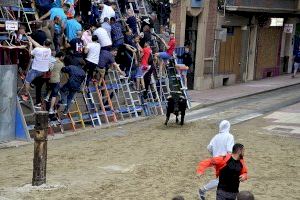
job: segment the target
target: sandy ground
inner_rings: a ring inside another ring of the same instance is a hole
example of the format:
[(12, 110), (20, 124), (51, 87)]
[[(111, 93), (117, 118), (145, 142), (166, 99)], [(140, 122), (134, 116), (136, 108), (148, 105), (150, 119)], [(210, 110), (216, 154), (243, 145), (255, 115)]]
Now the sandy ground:
[[(198, 178), (194, 175), (198, 161), (209, 156), (206, 149), (207, 144), (216, 131), (216, 122), (207, 120), (198, 121), (181, 127), (171, 123), (169, 127), (162, 126), (162, 117), (156, 119), (109, 129), (82, 132), (78, 135), (59, 140), (49, 141), (48, 156), (47, 185), (39, 188), (34, 188), (29, 185), (32, 177), (33, 144), (16, 148), (0, 149), (0, 200), (15, 199), (80, 199), (123, 200), (163, 200), (170, 199), (176, 195), (182, 195), (188, 200), (197, 200), (197, 189), (204, 183), (214, 177), (211, 169), (204, 177)], [(243, 143), (247, 149), (245, 157), (249, 168), (250, 179), (246, 182), (241, 184), (240, 190), (252, 190), (258, 200), (291, 200), (300, 199), (300, 158), (300, 140), (296, 138), (266, 134), (267, 130), (263, 129), (267, 122), (263, 117), (248, 122), (233, 126), (232, 131), (237, 141)], [(215, 192), (210, 192), (207, 199), (215, 199)]]

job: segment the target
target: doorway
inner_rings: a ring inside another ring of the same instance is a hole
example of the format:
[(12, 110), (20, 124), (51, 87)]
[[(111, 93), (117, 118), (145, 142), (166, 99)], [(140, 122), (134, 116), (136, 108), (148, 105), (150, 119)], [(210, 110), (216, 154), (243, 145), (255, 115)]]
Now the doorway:
[(187, 75), (188, 81), (188, 87), (189, 89), (193, 89), (194, 85), (194, 80), (195, 64), (196, 48), (197, 40), (198, 22), (198, 17), (188, 16), (187, 14), (186, 18), (185, 37), (185, 45), (187, 44), (190, 48), (191, 53), (192, 55), (193, 63)]

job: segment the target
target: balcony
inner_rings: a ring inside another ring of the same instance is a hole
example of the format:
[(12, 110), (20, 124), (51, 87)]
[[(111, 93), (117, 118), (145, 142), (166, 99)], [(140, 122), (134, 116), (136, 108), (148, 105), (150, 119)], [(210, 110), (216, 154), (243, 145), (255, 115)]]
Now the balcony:
[(294, 12), (299, 10), (298, 7), (298, 0), (219, 0), (219, 7), (224, 8), (224, 4), (226, 4), (226, 10), (233, 11), (239, 11), (258, 12), (281, 13), (289, 13)]

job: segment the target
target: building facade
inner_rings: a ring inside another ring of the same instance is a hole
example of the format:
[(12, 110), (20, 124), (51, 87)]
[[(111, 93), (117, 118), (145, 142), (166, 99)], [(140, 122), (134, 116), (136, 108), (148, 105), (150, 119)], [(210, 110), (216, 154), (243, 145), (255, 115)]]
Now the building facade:
[(257, 80), (292, 72), (294, 50), (299, 48), (299, 38), (300, 29), (299, 25), (300, 7), (300, 0), (193, 0), (173, 0), (171, 8), (172, 11), (170, 20), (171, 28), (175, 33), (178, 46), (183, 46), (186, 41), (190, 41), (194, 59), (194, 64), (189, 75), (189, 79), (193, 80), (189, 87), (198, 90), (207, 89), (242, 82), (246, 82), (252, 80)]

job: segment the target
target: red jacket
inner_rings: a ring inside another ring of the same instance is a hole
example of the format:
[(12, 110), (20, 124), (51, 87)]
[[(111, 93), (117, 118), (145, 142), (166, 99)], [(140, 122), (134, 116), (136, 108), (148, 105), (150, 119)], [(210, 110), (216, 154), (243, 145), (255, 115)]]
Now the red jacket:
[[(198, 165), (197, 170), (197, 174), (204, 174), (205, 170), (210, 167), (214, 166), (216, 170), (216, 175), (218, 178), (221, 169), (222, 169), (226, 166), (227, 162), (231, 157), (231, 154), (226, 154), (228, 155), (224, 156), (215, 157), (201, 161)], [(243, 167), (240, 175), (241, 175), (245, 176), (246, 180), (248, 178), (247, 171), (248, 173), (247, 167), (243, 159), (239, 160), (241, 161)]]

